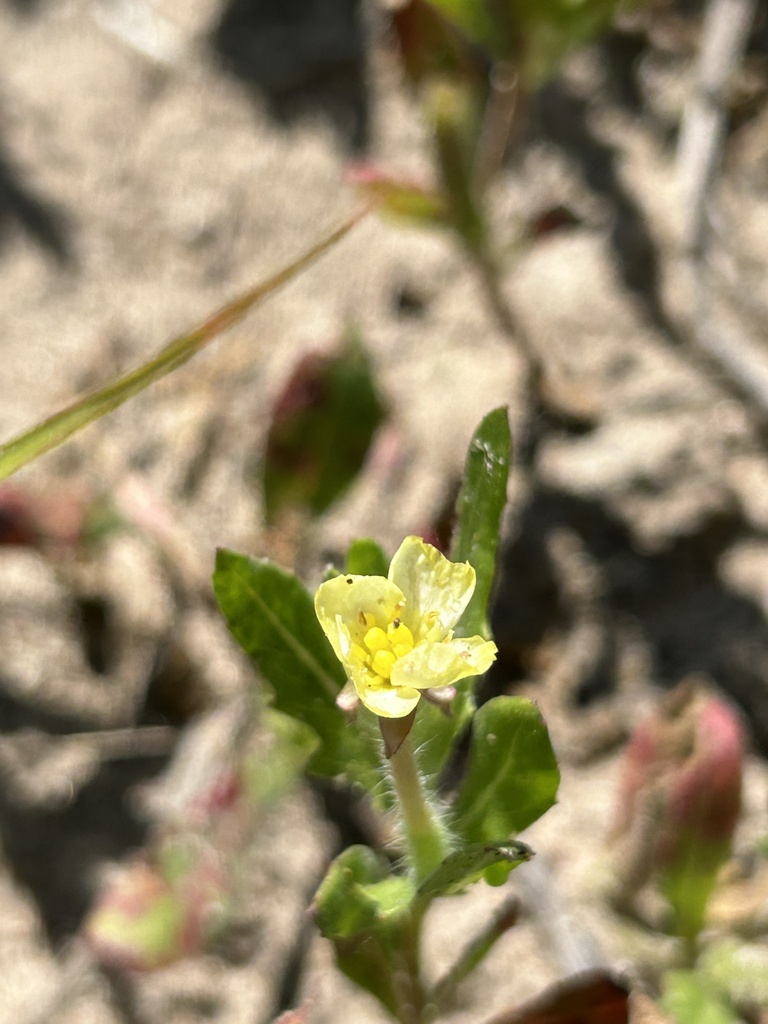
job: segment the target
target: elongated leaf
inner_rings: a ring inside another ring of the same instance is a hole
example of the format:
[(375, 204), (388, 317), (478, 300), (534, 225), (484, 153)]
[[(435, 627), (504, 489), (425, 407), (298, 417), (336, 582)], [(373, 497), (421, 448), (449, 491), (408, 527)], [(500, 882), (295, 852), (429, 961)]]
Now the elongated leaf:
[(554, 804), (559, 781), (559, 772), (546, 727), (537, 706), (525, 698), (503, 696), (495, 698), (480, 708), (474, 718), (468, 771), (454, 807), (455, 826), (466, 842), (500, 843), (527, 827)]
[(99, 390), (73, 403), (0, 447), (0, 481), (39, 456), (59, 445), (81, 429), (113, 411), (129, 399), (180, 367), (222, 333), (238, 323), (253, 308), (278, 288), (292, 279), (341, 239), (363, 216), (358, 214), (280, 271), (241, 295), (188, 333), (170, 342), (153, 358)]
[(457, 503), (457, 523), (451, 556), (454, 561), (469, 561), (477, 573), (477, 583), (473, 597), (456, 631), (458, 636), (470, 636), (478, 634), (488, 637), (490, 632), (487, 620), (487, 609), (495, 572), (501, 516), (506, 503), (511, 441), (507, 408), (501, 407), (487, 414), (474, 434), (468, 450), (463, 483)]
[(231, 631), (273, 689), (275, 708), (311, 727), (320, 736), (321, 746), (310, 761), (311, 769), (321, 774), (338, 775), (345, 769), (343, 754), (346, 718), (334, 701), (345, 682), (345, 676), (317, 621), (311, 597), (300, 581), (267, 561), (258, 561), (231, 551), (219, 550), (213, 584), (218, 603)]
[(430, 897), (460, 893), (470, 885), (479, 880), (487, 869), (500, 864), (505, 866), (509, 870), (530, 859), (533, 855), (531, 848), (521, 842), (507, 842), (502, 844), (471, 844), (450, 854), (443, 862), (420, 886), (417, 895), (421, 897)]
[(412, 881), (406, 876), (392, 875), (386, 861), (366, 846), (353, 846), (346, 849), (332, 864), (314, 900), (316, 920), (324, 936), (331, 939), (349, 938), (405, 911), (409, 906), (415, 894)]
[(620, 8), (630, 8), (633, 4), (633, 0), (570, 0), (507, 0), (507, 5), (512, 11), (510, 25), (519, 24), (522, 36), (523, 67), (525, 76), (530, 84), (539, 85), (556, 72), (560, 63), (570, 50), (595, 38), (610, 22)]

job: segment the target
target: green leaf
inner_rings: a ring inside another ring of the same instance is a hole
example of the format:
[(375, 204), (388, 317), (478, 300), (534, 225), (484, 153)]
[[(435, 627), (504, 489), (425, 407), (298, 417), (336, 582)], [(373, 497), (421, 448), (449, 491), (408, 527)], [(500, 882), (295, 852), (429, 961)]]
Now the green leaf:
[(484, 44), (493, 39), (496, 29), (494, 21), (484, 0), (429, 0), (434, 7), (453, 22), (457, 26), (475, 43)]
[(748, 1005), (768, 1009), (768, 948), (763, 942), (744, 942), (729, 937), (707, 947), (701, 955), (697, 964), (698, 971), (713, 989), (727, 996), (737, 1005)]
[(429, 0), (435, 7), (496, 60), (510, 61), (520, 69), (529, 87), (539, 85), (554, 73), (569, 50), (592, 39), (605, 28), (620, 9), (633, 6), (632, 0)]
[(507, 872), (534, 856), (531, 848), (521, 842), (507, 842), (502, 844), (471, 844), (451, 853), (443, 862), (419, 887), (417, 895), (421, 897), (430, 897), (460, 893), (470, 885), (479, 880), (487, 869), (502, 864)]
[(0, 480), (5, 479), (20, 468), (62, 443), (82, 428), (111, 412), (135, 395), (180, 367), (222, 333), (241, 321), (248, 312), (273, 292), (296, 276), (350, 231), (360, 218), (358, 214), (280, 271), (241, 295), (189, 332), (170, 342), (153, 358), (99, 390), (79, 400), (25, 432), (0, 446)]
[(604, 30), (620, 9), (633, 6), (626, 0), (539, 0), (507, 0), (512, 17), (518, 26), (521, 37), (524, 75), (531, 85), (540, 85), (555, 73), (568, 51), (591, 40)]
[(369, 887), (388, 879), (388, 864), (368, 847), (359, 844), (346, 849), (331, 865), (314, 899), (313, 905), (317, 924), (324, 936), (331, 939), (348, 938), (377, 925), (379, 907), (376, 899), (369, 894)]
[(386, 577), (388, 573), (389, 561), (380, 545), (372, 539), (359, 539), (352, 542), (347, 553), (345, 573), (352, 575), (370, 575)]
[(415, 894), (413, 884), (407, 877), (390, 875), (389, 864), (367, 847), (353, 846), (344, 851), (332, 864), (313, 902), (315, 917), (322, 934), (334, 943), (338, 967), (358, 985), (371, 993), (393, 1014), (397, 1015), (397, 998), (394, 981), (405, 943), (405, 933), (409, 923), (408, 911)]
[[(272, 689), (275, 709), (303, 724), (319, 737), (320, 745), (309, 761), (308, 768), (314, 773), (331, 776), (345, 775), (348, 781), (360, 784), (376, 798), (383, 788), (379, 735), (360, 714), (355, 728), (336, 703), (336, 697), (346, 681), (345, 674), (317, 620), (311, 595), (297, 578), (266, 560), (258, 560), (223, 549), (218, 552), (213, 580), (215, 595), (231, 632)], [(306, 737), (300, 751), (306, 751)]]
[(674, 1017), (677, 1024), (736, 1024), (739, 1018), (730, 1006), (714, 991), (703, 977), (694, 971), (677, 970), (667, 972), (663, 977), (661, 1006)]
[(463, 483), (457, 503), (457, 521), (451, 556), (454, 561), (469, 561), (477, 573), (477, 582), (474, 594), (456, 630), (458, 636), (490, 635), (487, 619), (487, 609), (495, 572), (501, 518), (506, 502), (510, 459), (511, 439), (507, 408), (501, 407), (487, 414), (474, 434), (468, 450)]
[(281, 800), (295, 785), (320, 745), (320, 740), (316, 731), (305, 723), (271, 708), (267, 708), (262, 714), (262, 720), (269, 733), (268, 748), (246, 759), (243, 768), (243, 778), (250, 800), (258, 806), (273, 805)]
[(340, 351), (331, 354), (311, 353), (300, 362), (273, 410), (264, 459), (264, 497), (268, 521), (274, 522), (287, 507), (305, 508), (313, 517), (322, 514), (346, 491), (361, 470), (375, 432), (384, 417), (384, 407), (378, 395), (369, 359), (356, 334), (348, 334)]
[(719, 842), (702, 838), (695, 830), (682, 830), (676, 841), (677, 850), (674, 862), (660, 871), (660, 885), (674, 912), (674, 927), (677, 934), (689, 940), (694, 940), (704, 925), (707, 904), (715, 887), (719, 870), (730, 854), (731, 846), (730, 838)]
[(453, 750), (456, 737), (462, 733), (470, 722), (475, 709), (475, 704), (471, 691), (471, 682), (465, 686), (463, 680), (456, 686), (456, 695), (448, 709), (443, 709), (426, 700), (420, 702), (411, 735), (411, 740), (420, 770), (429, 782), (436, 782)]
[(466, 842), (502, 842), (534, 822), (554, 804), (559, 783), (559, 772), (546, 727), (536, 704), (523, 698), (503, 696), (495, 698), (480, 708), (474, 718), (468, 770), (453, 810), (455, 828)]
[(320, 737), (321, 745), (310, 761), (311, 769), (321, 774), (338, 775), (344, 770), (344, 740), (347, 724), (344, 714), (336, 705), (336, 696), (345, 683), (344, 673), (324, 635), (315, 614), (312, 598), (299, 580), (266, 560), (261, 562), (225, 549), (217, 553), (213, 584), (216, 597), (230, 630), (273, 689), (275, 708), (310, 727)]

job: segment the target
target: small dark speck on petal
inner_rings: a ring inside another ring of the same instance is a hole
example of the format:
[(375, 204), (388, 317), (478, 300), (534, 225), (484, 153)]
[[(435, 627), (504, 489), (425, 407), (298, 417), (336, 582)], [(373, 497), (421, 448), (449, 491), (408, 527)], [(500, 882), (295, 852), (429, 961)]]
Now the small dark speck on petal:
[(347, 578), (346, 582), (350, 585), (354, 582), (352, 578)]

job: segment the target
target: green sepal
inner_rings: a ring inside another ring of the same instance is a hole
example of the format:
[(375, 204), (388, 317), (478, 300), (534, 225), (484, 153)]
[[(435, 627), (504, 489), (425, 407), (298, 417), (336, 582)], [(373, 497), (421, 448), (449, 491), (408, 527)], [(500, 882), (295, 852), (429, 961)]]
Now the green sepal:
[(469, 561), (477, 575), (475, 591), (455, 631), (458, 636), (490, 635), (487, 617), (487, 609), (495, 573), (499, 533), (502, 514), (506, 503), (510, 460), (511, 438), (507, 407), (500, 407), (487, 414), (478, 427), (468, 449), (463, 482), (457, 502), (457, 521), (451, 553), (452, 561)]
[(487, 843), (471, 844), (451, 853), (433, 873), (427, 877), (418, 890), (417, 896), (432, 898), (436, 896), (456, 894), (462, 892), (471, 885), (480, 880), (488, 869), (501, 866), (504, 870), (504, 881), (510, 871), (533, 856), (533, 850), (524, 843), (511, 841), (511, 842), (491, 844)]
[(453, 828), (468, 843), (500, 843), (529, 826), (555, 803), (560, 775), (546, 726), (538, 708), (532, 701), (517, 697), (502, 696), (493, 699), (481, 707), (474, 717), (468, 769), (453, 809)]

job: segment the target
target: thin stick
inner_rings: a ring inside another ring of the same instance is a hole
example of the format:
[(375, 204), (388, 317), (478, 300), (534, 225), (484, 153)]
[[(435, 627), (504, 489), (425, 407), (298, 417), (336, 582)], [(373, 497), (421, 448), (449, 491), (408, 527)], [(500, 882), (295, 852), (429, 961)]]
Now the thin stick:
[(437, 983), (428, 998), (429, 1004), (434, 1006), (439, 1014), (446, 1011), (451, 1005), (458, 987), (475, 969), (488, 954), (499, 939), (516, 924), (520, 913), (520, 901), (518, 895), (512, 895), (502, 905), (483, 929), (464, 950), (458, 960)]
[(694, 89), (685, 111), (680, 136), (677, 160), (683, 203), (685, 245), (689, 252), (700, 253), (706, 246), (707, 206), (717, 179), (727, 124), (727, 88), (730, 78), (741, 62), (755, 15), (758, 0), (710, 0), (704, 20), (702, 44)]

